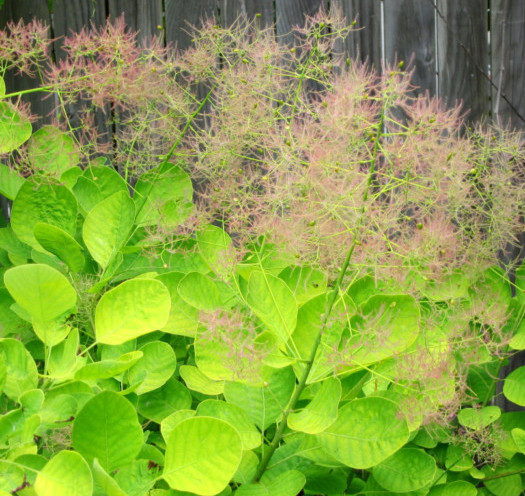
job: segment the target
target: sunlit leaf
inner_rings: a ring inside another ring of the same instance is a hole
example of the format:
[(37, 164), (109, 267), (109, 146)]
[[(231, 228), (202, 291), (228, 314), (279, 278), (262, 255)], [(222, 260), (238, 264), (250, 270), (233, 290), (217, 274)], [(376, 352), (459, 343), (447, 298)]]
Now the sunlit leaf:
[(422, 450), (410, 448), (406, 448), (400, 450), (374, 467), (373, 472), (374, 479), (384, 488), (395, 493), (401, 493), (419, 490), (433, 481), (436, 471), (436, 463), (433, 457), (429, 455)]
[(337, 419), (339, 402), (341, 395), (341, 385), (339, 379), (335, 378), (327, 378), (322, 384), (320, 389), (312, 400), (302, 411), (290, 414), (288, 418), (288, 425), (291, 429), (312, 434), (320, 433), (330, 426)]
[(173, 489), (191, 492), (199, 495), (208, 496), (216, 495), (226, 487), (237, 470), (242, 457), (242, 443), (238, 432), (229, 424), (219, 419), (207, 417), (193, 417), (179, 423), (172, 431), (167, 444), (163, 477)]
[(246, 301), (254, 312), (263, 322), (268, 328), (272, 332), (285, 344), (293, 332), (295, 328), (297, 320), (297, 304), (292, 292), (288, 287), (284, 281), (270, 274), (257, 271), (253, 271), (250, 276), (247, 290)]
[(326, 430), (317, 436), (326, 451), (349, 467), (359, 469), (370, 468), (385, 460), (399, 449), (408, 441), (409, 431), (405, 420), (400, 416), (399, 407), (393, 402), (383, 398), (370, 397), (353, 400), (340, 408), (337, 420)]
[(162, 283), (154, 279), (136, 278), (124, 282), (104, 294), (101, 298), (95, 310), (95, 318), (96, 336), (99, 343), (118, 345), (134, 338), (162, 328), (168, 320), (171, 302), (168, 290)]
[(140, 383), (134, 392), (139, 395), (152, 391), (163, 386), (175, 372), (176, 364), (176, 357), (172, 347), (167, 343), (159, 341), (153, 341), (146, 344), (139, 348), (139, 352), (143, 354), (143, 358), (130, 368), (128, 372), (128, 381), (132, 387), (135, 383)]
[(103, 391), (88, 401), (78, 414), (73, 424), (72, 439), (74, 448), (91, 464), (96, 457), (103, 468), (109, 473), (133, 461), (138, 454), (143, 444), (142, 428), (139, 423), (135, 409), (129, 401), (119, 394), (109, 391)]
[(117, 192), (100, 202), (90, 210), (84, 222), (82, 231), (83, 239), (88, 249), (92, 256), (99, 264), (103, 268), (107, 268), (128, 239), (133, 224), (135, 212), (134, 209), (134, 203), (126, 192)]
[(38, 496), (91, 496), (93, 489), (93, 481), (91, 472), (88, 465), (81, 455), (75, 452), (65, 450), (56, 454), (45, 466), (37, 476), (35, 484), (35, 491)]
[(76, 145), (72, 137), (55, 126), (49, 125), (45, 125), (34, 132), (29, 141), (27, 150), (30, 164), (33, 171), (40, 171), (58, 177), (66, 170), (71, 167), (77, 165), (79, 158), (79, 153)]
[(36, 365), (33, 358), (20, 341), (12, 338), (0, 339), (0, 360), (4, 362), (5, 366), (5, 381), (3, 391), (6, 396), (14, 401), (18, 400), (19, 396), (26, 391), (36, 388), (38, 381), (38, 374)]
[(30, 138), (32, 131), (32, 127), (28, 117), (22, 116), (10, 102), (0, 101), (0, 153), (9, 153), (17, 148)]
[(21, 241), (38, 250), (43, 250), (34, 235), (34, 229), (37, 223), (46, 223), (57, 227), (73, 236), (76, 230), (77, 208), (77, 203), (74, 197), (67, 187), (59, 184), (36, 184), (27, 180), (22, 184), (14, 201), (11, 216), (11, 226), (14, 232)]

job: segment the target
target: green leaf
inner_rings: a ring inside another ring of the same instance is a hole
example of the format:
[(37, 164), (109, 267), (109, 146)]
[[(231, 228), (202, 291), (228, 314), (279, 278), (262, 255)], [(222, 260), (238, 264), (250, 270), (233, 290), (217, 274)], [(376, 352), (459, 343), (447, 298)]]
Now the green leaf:
[(88, 249), (92, 256), (103, 269), (107, 268), (127, 241), (134, 221), (134, 203), (126, 192), (117, 192), (96, 205), (89, 212), (83, 224), (83, 239)]
[(151, 465), (149, 460), (143, 459), (139, 459), (124, 467), (115, 474), (115, 479), (118, 484), (128, 496), (141, 496), (150, 495), (150, 490), (153, 486), (158, 478), (160, 470), (157, 466)]
[(326, 430), (317, 436), (323, 448), (334, 457), (349, 467), (357, 469), (365, 469), (376, 465), (393, 454), (409, 440), (409, 432), (406, 422), (400, 415), (399, 408), (396, 403), (378, 396), (353, 400), (340, 408), (337, 420)]
[(137, 410), (141, 415), (160, 424), (166, 417), (179, 410), (186, 410), (190, 408), (192, 403), (191, 394), (185, 386), (173, 377), (168, 380), (164, 386), (148, 393), (143, 394), (138, 397)]
[(85, 265), (85, 259), (82, 246), (70, 235), (59, 227), (44, 223), (37, 223), (34, 227), (34, 235), (39, 244), (46, 250), (56, 256), (67, 265), (72, 272), (81, 272)]
[(521, 453), (525, 454), (525, 430), (520, 428), (513, 428), (511, 431), (512, 440), (513, 440), (516, 446)]
[(91, 496), (93, 491), (93, 481), (91, 472), (89, 467), (85, 460), (76, 452), (64, 450), (55, 455), (45, 466), (37, 476), (35, 484), (35, 491), (38, 496)]
[(183, 421), (196, 415), (196, 411), (194, 410), (182, 409), (184, 410), (179, 410), (172, 413), (163, 419), (160, 423), (160, 428), (163, 439), (167, 442), (172, 432), (176, 425)]
[(257, 468), (259, 464), (259, 459), (257, 455), (252, 451), (248, 451), (244, 450), (242, 459), (237, 471), (233, 477), (233, 481), (239, 484), (249, 484), (254, 478), (256, 474)]
[(77, 179), (73, 188), (73, 192), (81, 208), (85, 214), (89, 213), (92, 208), (107, 198), (119, 192), (128, 194), (128, 187), (125, 181), (113, 167), (90, 165)]
[(479, 430), (484, 428), (499, 419), (501, 415), (501, 409), (497, 406), (487, 406), (482, 408), (466, 408), (459, 411), (457, 416), (459, 423), (463, 426), (473, 430)]
[(142, 346), (138, 350), (143, 354), (143, 358), (128, 371), (128, 381), (131, 387), (138, 383), (138, 387), (133, 391), (139, 395), (152, 391), (163, 386), (175, 372), (176, 364), (176, 357), (175, 353), (170, 345), (164, 342), (158, 341), (153, 341)]
[(16, 109), (14, 105), (9, 102), (4, 101), (0, 101), (0, 154), (7, 153), (14, 151), (30, 138), (32, 131), (32, 127), (29, 119), (19, 113)]
[(12, 338), (0, 339), (0, 361), (4, 361), (6, 376), (3, 392), (6, 396), (16, 402), (20, 395), (29, 390), (36, 388), (38, 383), (38, 373), (36, 365), (31, 355), (20, 341)]
[(163, 477), (173, 489), (192, 492), (202, 496), (214, 495), (222, 491), (228, 484), (239, 467), (242, 455), (242, 444), (240, 436), (234, 428), (224, 421), (208, 417), (192, 417), (178, 424), (173, 430), (167, 444)]
[(419, 330), (420, 310), (414, 298), (407, 295), (374, 295), (367, 300), (358, 310), (356, 315), (351, 319), (352, 335), (345, 344), (345, 348), (349, 350), (350, 362), (354, 364), (346, 367), (344, 371), (352, 371), (388, 358), (404, 351), (418, 338)]
[(521, 406), (525, 406), (525, 366), (522, 366), (511, 372), (505, 379), (503, 387), (503, 393), (508, 400)]
[(197, 366), (182, 365), (179, 370), (180, 375), (190, 390), (196, 391), (206, 395), (219, 395), (223, 393), (224, 389), (224, 381), (215, 381), (206, 376)]
[(10, 200), (14, 200), (19, 190), (26, 180), (22, 177), (15, 171), (6, 165), (4, 164), (0, 164), (0, 194)]
[(177, 165), (169, 163), (160, 168), (153, 169), (141, 175), (136, 183), (134, 198), (137, 209), (137, 217), (136, 221), (138, 225), (155, 225), (160, 224), (167, 228), (176, 227), (182, 223), (193, 210), (193, 189), (190, 176)]
[(142, 429), (138, 421), (137, 414), (131, 403), (119, 394), (109, 391), (103, 391), (88, 401), (78, 414), (73, 424), (72, 439), (75, 450), (82, 454), (89, 463), (93, 463), (94, 458), (98, 459), (102, 467), (109, 473), (133, 461), (139, 453), (143, 443)]
[(197, 330), (198, 322), (198, 316), (199, 310), (195, 307), (189, 304), (179, 295), (178, 288), (179, 283), (186, 275), (179, 272), (170, 272), (158, 275), (157, 279), (166, 286), (169, 292), (171, 301), (171, 305), (169, 318), (166, 324), (161, 330), (167, 333), (191, 337), (194, 337)]
[(427, 496), (476, 496), (478, 493), (476, 486), (466, 481), (458, 480), (445, 484), (441, 484), (433, 487)]
[(28, 158), (33, 171), (39, 171), (58, 177), (69, 168), (78, 164), (79, 160), (79, 152), (73, 139), (70, 135), (51, 125), (45, 125), (33, 133), (29, 141), (27, 149), (28, 153)]
[(282, 343), (286, 343), (293, 332), (295, 328), (297, 320), (297, 304), (292, 292), (288, 287), (285, 282), (278, 278), (269, 274), (258, 271), (253, 271), (249, 279), (246, 300), (248, 304), (253, 311), (263, 322), (268, 328)]
[(183, 277), (178, 284), (178, 291), (181, 298), (188, 304), (198, 309), (210, 312), (222, 308), (224, 300), (218, 285), (214, 280), (207, 276), (197, 272), (192, 272)]
[(67, 233), (73, 236), (76, 230), (77, 208), (76, 200), (67, 187), (57, 184), (41, 184), (37, 185), (27, 179), (20, 188), (14, 201), (11, 216), (11, 227), (19, 239), (37, 250), (43, 250), (36, 239), (34, 233), (35, 224), (44, 223), (58, 227)]
[(124, 354), (115, 360), (102, 360), (98, 362), (90, 363), (81, 368), (76, 372), (74, 377), (76, 380), (93, 381), (114, 377), (129, 369), (143, 357), (143, 353), (140, 351), (133, 351)]
[(275, 423), (287, 406), (295, 387), (295, 375), (291, 367), (271, 371), (265, 385), (259, 387), (235, 382), (225, 382), (224, 395), (227, 401), (241, 408), (255, 424), (263, 430)]
[(95, 311), (95, 319), (96, 335), (98, 343), (117, 345), (137, 337), (162, 328), (168, 320), (171, 302), (168, 290), (162, 283), (154, 279), (138, 278), (126, 281), (104, 294), (99, 301)]
[(35, 331), (40, 339), (48, 346), (54, 346), (64, 339), (69, 330), (54, 323), (73, 312), (77, 299), (77, 293), (64, 275), (50, 266), (41, 264), (30, 264), (14, 267), (6, 271), (4, 275), (4, 280), (6, 287), (17, 304), (24, 310), (32, 316)]
[(217, 274), (227, 276), (231, 273), (234, 260), (231, 253), (232, 247), (232, 241), (230, 237), (222, 228), (213, 225), (209, 225), (196, 233), (197, 246), (202, 257), (210, 269)]
[(282, 279), (293, 293), (299, 307), (311, 299), (326, 292), (327, 286), (327, 277), (324, 273), (317, 269), (295, 265), (291, 265), (285, 269), (279, 274), (279, 278)]
[(427, 454), (422, 450), (410, 448), (406, 448), (400, 450), (374, 467), (373, 472), (374, 479), (384, 488), (395, 493), (401, 493), (419, 490), (433, 481), (436, 473), (436, 463), (433, 457)]
[(198, 405), (196, 412), (198, 416), (206, 416), (220, 419), (228, 423), (236, 429), (241, 437), (243, 446), (243, 450), (251, 450), (260, 446), (262, 441), (262, 435), (257, 429), (245, 412), (237, 406), (218, 400), (209, 399), (202, 402)]
[(469, 457), (465, 450), (461, 447), (450, 444), (447, 446), (445, 462), (445, 466), (449, 471), (454, 472), (461, 472), (470, 469), (474, 464), (473, 460)]
[(337, 419), (339, 402), (341, 397), (341, 384), (338, 378), (327, 378), (323, 382), (321, 387), (313, 399), (302, 411), (295, 413), (291, 413), (288, 418), (288, 426), (294, 430), (314, 434), (320, 433), (330, 426)]
[(100, 464), (96, 457), (93, 462), (93, 475), (95, 480), (102, 489), (106, 496), (128, 496), (119, 486), (117, 482), (108, 474)]
[(304, 486), (306, 481), (305, 475), (301, 472), (297, 470), (290, 470), (283, 472), (276, 476), (271, 478), (267, 477), (268, 473), (267, 471), (261, 479), (261, 483), (266, 486), (266, 487), (270, 496), (296, 496)]

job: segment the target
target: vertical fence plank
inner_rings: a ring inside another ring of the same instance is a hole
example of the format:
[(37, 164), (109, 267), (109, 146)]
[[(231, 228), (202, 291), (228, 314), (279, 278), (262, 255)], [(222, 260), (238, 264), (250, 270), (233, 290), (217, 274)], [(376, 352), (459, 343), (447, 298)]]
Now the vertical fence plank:
[(516, 129), (525, 129), (525, 42), (525, 2), (513, 2), (509, 0), (492, 0), (491, 11), (491, 48), (492, 56), (491, 60), (492, 80), (493, 84), (492, 91), (492, 115), (498, 123), (505, 126), (510, 125)]
[(312, 16), (322, 8), (327, 8), (327, 0), (276, 0), (276, 28), (277, 34), (283, 42), (288, 43), (294, 42), (289, 33), (294, 26), (302, 26), (305, 20), (305, 16)]
[(274, 22), (274, 8), (272, 0), (219, 0), (220, 19), (222, 23), (227, 26), (232, 24), (239, 16), (241, 16), (250, 21), (254, 19), (257, 14), (261, 27), (270, 27)]
[(434, 8), (431, 2), (418, 0), (384, 0), (384, 30), (385, 60), (389, 65), (403, 61), (407, 66), (410, 61), (414, 72), (412, 82), (417, 87), (415, 94), (421, 94), (428, 90), (431, 95), (436, 94), (436, 82), (435, 65), (436, 61), (435, 46), (435, 16)]
[(110, 16), (113, 20), (124, 14), (126, 25), (130, 27), (133, 31), (139, 31), (139, 39), (142, 44), (153, 36), (157, 36), (159, 33), (158, 25), (162, 27), (163, 15), (162, 0), (110, 0), (108, 4)]
[(337, 44), (336, 50), (345, 54), (345, 56), (358, 61), (367, 63), (377, 71), (379, 72), (381, 68), (381, 0), (332, 0), (331, 6), (338, 8), (346, 19), (347, 25), (356, 20), (355, 31), (351, 33), (345, 41)]
[(217, 12), (215, 0), (165, 0), (166, 34), (166, 41), (176, 44), (178, 48), (182, 50), (191, 46), (191, 34), (190, 36), (191, 26), (199, 27), (206, 18), (216, 17)]
[[(38, 19), (51, 26), (51, 19), (47, 0), (6, 0), (0, 12), (0, 28), (4, 28), (9, 21), (18, 22), (21, 18), (25, 22), (29, 22), (34, 19)], [(23, 100), (30, 104), (32, 113), (40, 117), (33, 125), (34, 131), (43, 124), (50, 122), (50, 114), (53, 109), (53, 102), (49, 99), (43, 99), (43, 94), (39, 93), (35, 93), (22, 96)], [(5, 78), (6, 88), (8, 92), (20, 91), (35, 88), (39, 86), (40, 82), (37, 77), (33, 78), (25, 75), (16, 75), (12, 73), (8, 73)]]
[(453, 105), (461, 101), (465, 110), (469, 111), (467, 118), (470, 122), (477, 121), (488, 114), (488, 45), (487, 0), (466, 0), (459, 2), (455, 0), (437, 0), (438, 48), (439, 93), (446, 104)]
[(91, 22), (96, 26), (100, 26), (105, 24), (107, 14), (104, 0), (53, 0), (53, 16), (54, 36), (58, 38), (55, 48), (57, 59), (63, 58), (65, 54), (61, 48), (62, 42), (62, 38), (72, 32), (78, 32), (84, 27), (89, 27)]

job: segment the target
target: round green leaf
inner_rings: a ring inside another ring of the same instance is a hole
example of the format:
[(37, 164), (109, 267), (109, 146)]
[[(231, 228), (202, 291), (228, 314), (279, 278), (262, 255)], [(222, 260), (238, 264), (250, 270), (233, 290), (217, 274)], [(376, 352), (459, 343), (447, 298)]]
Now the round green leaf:
[(262, 435), (244, 411), (232, 404), (227, 403), (223, 401), (209, 399), (201, 402), (197, 408), (197, 415), (211, 417), (220, 419), (235, 427), (239, 434), (243, 443), (243, 450), (251, 450), (256, 448), (261, 445)]
[(39, 244), (46, 250), (56, 256), (69, 267), (72, 272), (80, 272), (84, 267), (85, 263), (85, 259), (82, 246), (70, 235), (61, 228), (45, 223), (37, 223), (34, 227), (34, 235)]
[(127, 241), (133, 224), (135, 215), (134, 204), (127, 192), (123, 191), (113, 194), (96, 205), (90, 210), (84, 222), (82, 234), (85, 244), (95, 261), (103, 268), (107, 268)]
[(282, 343), (286, 343), (293, 332), (297, 322), (297, 304), (293, 294), (284, 281), (270, 274), (257, 271), (253, 271), (249, 279), (246, 300), (252, 310), (263, 322), (268, 328)]
[(128, 197), (128, 187), (125, 181), (113, 167), (91, 165), (85, 169), (80, 177), (78, 177), (73, 187), (73, 192), (83, 212), (87, 214), (95, 206), (100, 203), (105, 199), (118, 192), (124, 192)]
[(166, 417), (179, 410), (186, 410), (191, 407), (192, 399), (191, 394), (185, 386), (179, 381), (172, 377), (160, 388), (148, 393), (143, 394), (138, 397), (137, 410), (141, 415), (160, 424)]
[(341, 395), (341, 384), (338, 378), (332, 377), (323, 381), (321, 388), (310, 403), (301, 411), (291, 413), (288, 418), (288, 426), (294, 430), (314, 434), (320, 433), (330, 426), (336, 420), (338, 413), (338, 408)]
[(516, 445), (516, 446), (521, 453), (525, 454), (525, 430), (520, 428), (512, 428), (511, 433), (512, 439)]
[(60, 452), (51, 459), (40, 472), (36, 479), (35, 486), (35, 491), (38, 496), (91, 496), (93, 491), (93, 481), (91, 472), (88, 465), (81, 455), (75, 452), (65, 450)]
[(20, 188), (14, 201), (11, 216), (11, 227), (20, 240), (39, 251), (43, 250), (34, 235), (35, 224), (44, 223), (58, 227), (70, 235), (74, 235), (77, 227), (77, 203), (74, 197), (67, 187), (57, 184), (41, 184), (37, 185), (30, 181), (25, 181)]
[(164, 342), (158, 341), (153, 341), (139, 348), (143, 355), (142, 359), (128, 370), (128, 380), (131, 388), (135, 383), (140, 383), (134, 392), (139, 395), (143, 394), (161, 387), (168, 381), (175, 371), (176, 365), (176, 357), (175, 353), (170, 345)]
[(474, 463), (472, 459), (461, 446), (456, 446), (451, 444), (447, 446), (445, 462), (445, 465), (448, 470), (452, 472), (461, 472), (469, 469), (473, 467)]
[(114, 360), (103, 360), (88, 364), (78, 370), (75, 374), (75, 379), (85, 381), (111, 378), (123, 373), (143, 358), (143, 353), (140, 351), (131, 351), (133, 352), (126, 353)]
[(195, 416), (196, 412), (195, 410), (183, 409), (174, 412), (163, 419), (160, 423), (160, 428), (163, 439), (167, 442), (172, 432), (176, 425), (183, 421), (187, 419)]
[(393, 455), (374, 467), (373, 472), (374, 479), (384, 488), (395, 493), (401, 493), (415, 491), (422, 488), (433, 481), (436, 471), (436, 464), (434, 458), (423, 451), (418, 449), (407, 448), (400, 450)]
[(213, 311), (219, 309), (223, 306), (223, 298), (219, 287), (213, 279), (203, 274), (196, 272), (191, 272), (184, 277), (178, 284), (178, 292), (182, 299), (188, 304), (200, 310), (209, 311)]
[(19, 114), (14, 105), (9, 102), (4, 101), (0, 101), (0, 153), (7, 153), (11, 152), (20, 146), (31, 137), (32, 127), (29, 119)]
[(224, 389), (224, 381), (215, 381), (206, 376), (198, 367), (187, 365), (182, 365), (179, 370), (180, 375), (185, 382), (188, 388), (206, 395), (210, 395), (215, 396), (223, 393)]
[(137, 208), (137, 225), (155, 225), (160, 223), (167, 228), (179, 226), (192, 211), (193, 207), (192, 199), (193, 195), (193, 189), (190, 176), (176, 164), (169, 163), (159, 168), (153, 169), (141, 175), (135, 186), (134, 198)]
[(109, 391), (103, 391), (88, 401), (78, 414), (73, 424), (72, 439), (74, 448), (91, 464), (96, 457), (104, 469), (109, 473), (133, 461), (139, 453), (143, 443), (142, 429), (139, 423), (135, 409), (129, 401), (119, 394)]
[(25, 181), (25, 179), (19, 175), (16, 171), (12, 169), (8, 166), (4, 164), (0, 164), (0, 194), (1, 194), (10, 200), (14, 200), (20, 188)]
[(337, 419), (329, 428), (322, 433), (317, 435), (322, 447), (329, 453), (347, 466), (357, 469), (365, 469), (376, 465), (390, 456), (403, 446), (409, 440), (409, 431), (405, 420), (401, 417), (398, 405), (387, 399), (376, 397), (369, 397), (353, 400), (341, 408)]
[(349, 350), (350, 361), (355, 364), (344, 370), (360, 370), (363, 365), (368, 365), (393, 356), (406, 350), (417, 339), (419, 332), (420, 311), (414, 297), (407, 295), (373, 295), (361, 306), (356, 314), (351, 320), (353, 334), (344, 347)]
[(107, 496), (128, 496), (119, 486), (117, 482), (106, 472), (100, 464), (97, 459), (94, 459), (92, 469), (93, 467), (93, 474), (94, 478), (97, 483), (105, 492), (104, 494)]
[(54, 323), (71, 314), (77, 302), (77, 295), (75, 290), (64, 275), (57, 270), (47, 265), (41, 264), (28, 264), (14, 267), (6, 271), (4, 275), (4, 280), (6, 287), (17, 304), (32, 317), (35, 331), (40, 339), (49, 346), (54, 346), (66, 337), (68, 331)]
[(96, 336), (99, 343), (118, 345), (137, 337), (162, 328), (168, 320), (171, 303), (168, 289), (160, 282), (154, 279), (139, 278), (126, 281), (103, 295), (96, 308), (95, 315)]
[(206, 417), (192, 417), (178, 424), (173, 430), (168, 441), (166, 449), (163, 477), (173, 489), (191, 492), (202, 496), (215, 495), (223, 490), (228, 484), (238, 469), (242, 456), (242, 442), (239, 434), (231, 425), (219, 419)]
[(79, 158), (78, 150), (72, 137), (55, 126), (49, 125), (45, 125), (33, 133), (28, 144), (28, 158), (32, 166), (33, 171), (40, 171), (60, 177), (61, 174), (70, 167), (77, 165)]
[(522, 366), (511, 372), (505, 379), (503, 388), (503, 392), (506, 398), (514, 403), (521, 406), (525, 406), (525, 366)]
[(232, 258), (230, 252), (232, 245), (232, 241), (230, 237), (222, 228), (208, 224), (208, 226), (196, 233), (197, 246), (202, 257), (211, 270), (218, 274), (228, 275), (232, 268)]
[(283, 270), (279, 275), (279, 279), (284, 281), (293, 293), (298, 305), (302, 305), (311, 299), (316, 297), (326, 292), (327, 286), (327, 276), (320, 270), (309, 267), (291, 265)]
[(224, 395), (228, 403), (232, 403), (242, 409), (255, 424), (263, 430), (277, 421), (288, 404), (295, 387), (295, 375), (291, 367), (287, 367), (282, 369), (273, 370), (267, 379), (265, 385), (259, 386), (253, 386), (236, 382), (225, 382)]
[(434, 486), (427, 496), (476, 496), (478, 493), (476, 486), (466, 481), (458, 480), (450, 483)]
[(198, 318), (199, 310), (195, 307), (187, 303), (178, 293), (178, 286), (180, 282), (186, 275), (179, 272), (170, 272), (158, 275), (157, 279), (166, 286), (169, 292), (171, 301), (171, 306), (169, 318), (166, 324), (161, 330), (167, 333), (191, 337), (195, 336), (198, 325)]
[(501, 415), (501, 409), (497, 406), (487, 406), (482, 408), (467, 408), (463, 409), (458, 412), (458, 421), (463, 426), (473, 430), (481, 430), (497, 420)]
[(38, 373), (36, 365), (32, 357), (21, 342), (15, 339), (9, 338), (4, 339), (0, 339), (0, 361), (3, 361), (5, 365), (5, 381), (3, 389), (3, 393), (12, 400), (17, 401), (20, 395), (26, 391), (36, 388), (38, 383)]

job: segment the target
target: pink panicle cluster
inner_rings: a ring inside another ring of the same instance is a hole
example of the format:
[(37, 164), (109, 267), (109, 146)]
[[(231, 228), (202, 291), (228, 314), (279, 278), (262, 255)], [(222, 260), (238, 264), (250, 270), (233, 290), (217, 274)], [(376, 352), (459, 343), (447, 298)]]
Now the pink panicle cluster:
[[(128, 180), (168, 156), (184, 162), (194, 181), (198, 222), (220, 220), (241, 248), (261, 235), (300, 262), (319, 266), (334, 276), (340, 268), (349, 247), (355, 245), (352, 266), (406, 283), (408, 274), (436, 282), (460, 268), (478, 272), (491, 264), (512, 245), (523, 227), (522, 148), (519, 136), (497, 129), (465, 129), (460, 108), (446, 109), (439, 101), (426, 95), (416, 97), (409, 73), (395, 66), (378, 74), (336, 53), (341, 40), (353, 32), (336, 14), (319, 14), (310, 18), (283, 41), (276, 39), (274, 31), (241, 20), (226, 29), (210, 21), (194, 33), (192, 47), (181, 54), (153, 39), (139, 48), (136, 34), (126, 29), (123, 17), (103, 27), (86, 29), (63, 39), (64, 57), (55, 63), (49, 60), (42, 75), (45, 86), (57, 95), (56, 117), (64, 128), (74, 132), (85, 163), (104, 153)], [(31, 64), (24, 62), (25, 54), (37, 68), (47, 52), (48, 42), (44, 26), (33, 22), (26, 30), (22, 24), (10, 25), (10, 34), (0, 33), (1, 58), (21, 71), (31, 73)], [(111, 141), (104, 133), (112, 131)]]

